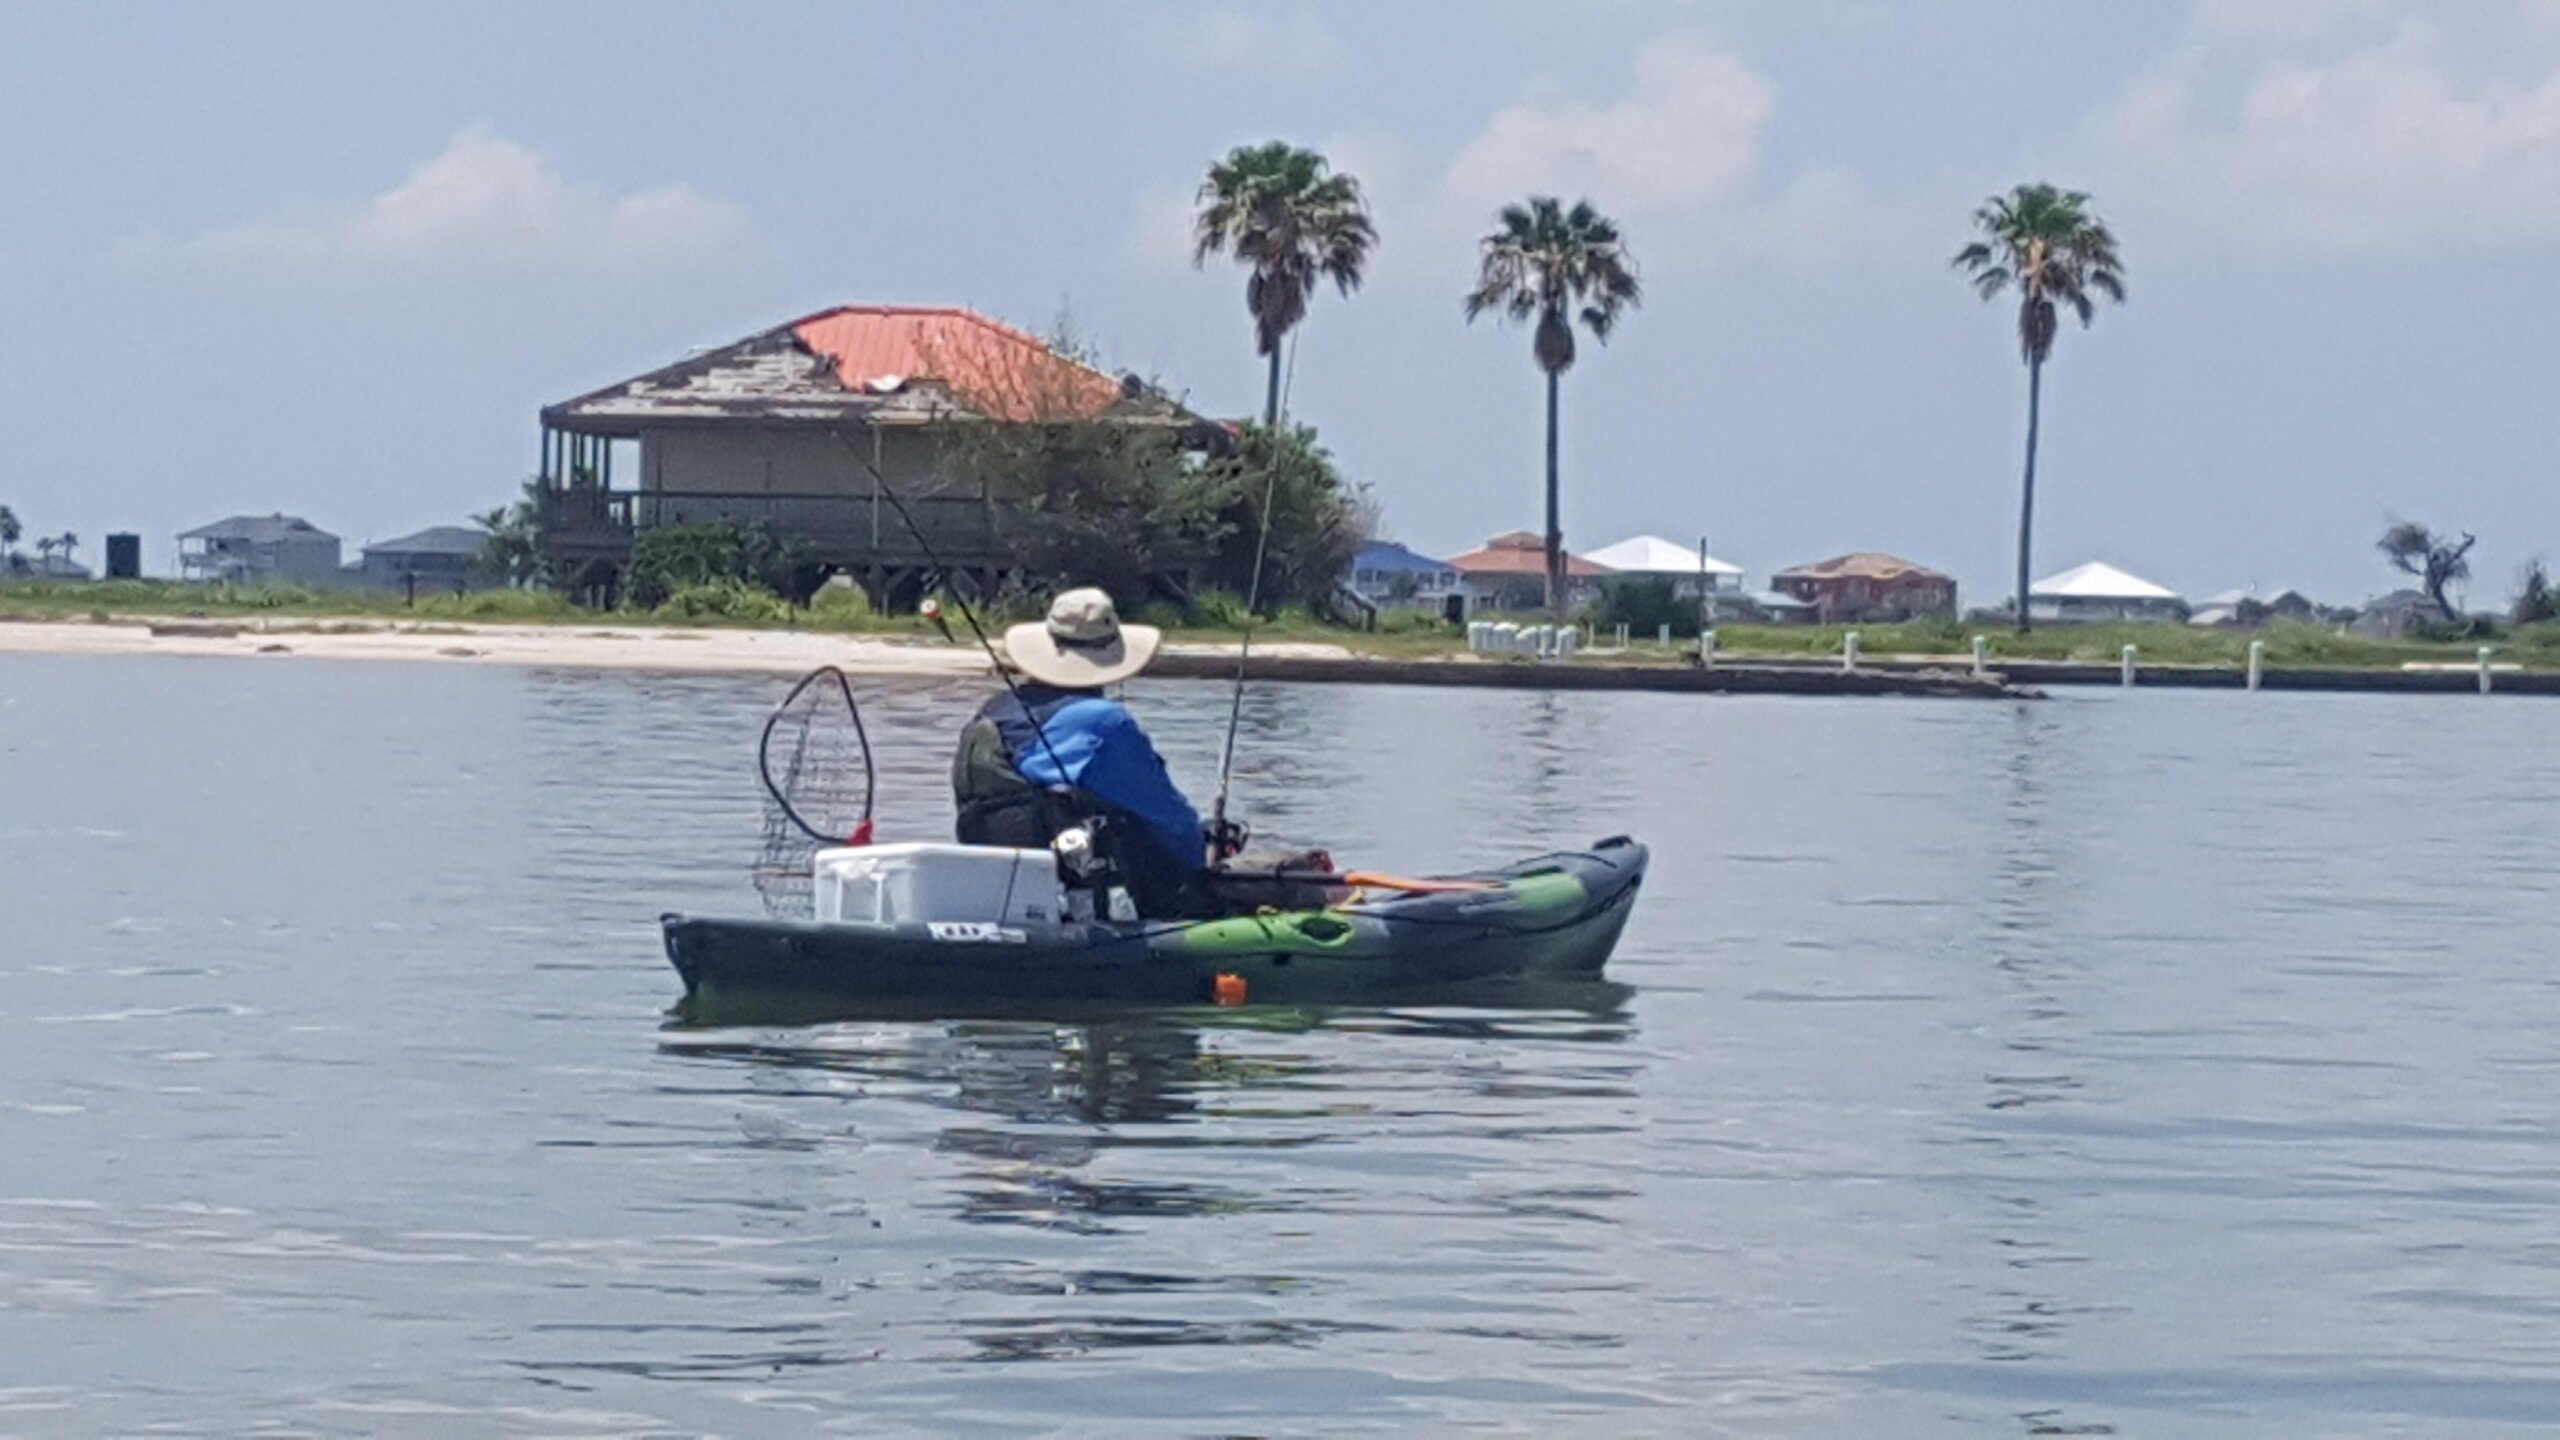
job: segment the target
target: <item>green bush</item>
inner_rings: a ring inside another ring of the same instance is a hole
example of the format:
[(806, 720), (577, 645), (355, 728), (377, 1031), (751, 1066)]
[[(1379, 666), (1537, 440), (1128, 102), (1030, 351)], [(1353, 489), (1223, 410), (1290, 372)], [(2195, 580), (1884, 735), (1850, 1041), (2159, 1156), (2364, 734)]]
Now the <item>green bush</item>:
[(1190, 609), (1190, 623), (1200, 628), (1242, 630), (1251, 617), (1243, 600), (1234, 594), (1221, 590), (1211, 589), (1196, 596)]
[(1375, 628), (1376, 633), (1395, 635), (1452, 633), (1455, 628), (1436, 611), (1409, 607), (1384, 608), (1379, 614)]
[(1672, 580), (1665, 578), (1641, 578), (1609, 581), (1598, 605), (1582, 617), (1604, 632), (1624, 623), (1634, 638), (1656, 636), (1666, 623), (1674, 637), (1695, 639), (1700, 629), (1700, 607), (1695, 599), (1681, 596)]
[(215, 586), (213, 599), (218, 603), (265, 610), (339, 608), (335, 605), (324, 604), (324, 596), (315, 588), (293, 583), (269, 581), (246, 586), (223, 583)]
[(721, 621), (766, 624), (786, 623), (791, 615), (789, 604), (771, 592), (730, 578), (680, 587), (651, 610), (654, 618), (683, 622)]
[(809, 601), (807, 607), (811, 623), (838, 628), (853, 628), (877, 618), (867, 595), (859, 586), (829, 584), (819, 588)]
[[(958, 425), (937, 437), (947, 472), (962, 491), (982, 490), (1019, 511), (1002, 532), (1016, 569), (1028, 575), (1040, 597), (1072, 585), (1100, 585), (1133, 615), (1155, 600), (1179, 600), (1185, 585), (1243, 595), (1254, 588), (1256, 555), (1261, 556), (1259, 598), (1265, 610), (1290, 602), (1321, 611), (1331, 606), (1334, 588), (1364, 536), (1366, 492), (1341, 476), (1311, 429), (1247, 426), (1221, 454), (1186, 452), (1173, 431), (1089, 418), (1036, 425)], [(1185, 607), (1193, 623), (1219, 624), (1194, 603)], [(1261, 534), (1265, 497), (1270, 501), (1270, 541)]]
[(682, 589), (725, 582), (804, 599), (818, 588), (825, 574), (808, 562), (805, 541), (778, 541), (760, 530), (751, 530), (728, 521), (706, 521), (656, 526), (639, 534), (623, 579), (626, 597), (633, 606), (655, 610)]
[(528, 621), (570, 619), (588, 613), (556, 592), (513, 588), (493, 588), (457, 594), (421, 595), (413, 612), (425, 616), (471, 620)]

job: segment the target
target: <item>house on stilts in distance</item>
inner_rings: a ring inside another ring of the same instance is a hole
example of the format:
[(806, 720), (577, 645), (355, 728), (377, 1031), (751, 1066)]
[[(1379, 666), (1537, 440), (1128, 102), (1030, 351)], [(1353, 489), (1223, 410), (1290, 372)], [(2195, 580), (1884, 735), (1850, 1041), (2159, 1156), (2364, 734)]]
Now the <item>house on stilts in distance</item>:
[(1015, 579), (1020, 528), (1034, 521), (1026, 501), (947, 474), (943, 453), (955, 427), (1100, 421), (1169, 429), (1194, 448), (1222, 449), (1231, 439), (1226, 427), (1200, 419), (1135, 378), (1111, 376), (1014, 327), (961, 307), (845, 306), (814, 314), (543, 409), (539, 481), (542, 542), (575, 590), (610, 594), (640, 533), (665, 524), (724, 521), (805, 546), (810, 561), (856, 579), (878, 605), (904, 607), (941, 581), (934, 562), (990, 592)]

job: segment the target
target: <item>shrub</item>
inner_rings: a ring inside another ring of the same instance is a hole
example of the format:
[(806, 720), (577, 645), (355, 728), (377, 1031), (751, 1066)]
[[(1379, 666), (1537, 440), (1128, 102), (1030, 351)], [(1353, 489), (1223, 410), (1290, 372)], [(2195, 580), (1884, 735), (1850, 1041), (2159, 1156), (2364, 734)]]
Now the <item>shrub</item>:
[(2545, 563), (2538, 559), (2529, 563), (2523, 574), (2509, 617), (2513, 623), (2521, 625), (2560, 619), (2560, 592), (2551, 585)]
[(1674, 582), (1666, 578), (1639, 578), (1609, 582), (1598, 605), (1590, 611), (1587, 620), (1605, 631), (1623, 623), (1635, 637), (1657, 635), (1661, 626), (1668, 623), (1675, 638), (1696, 638), (1700, 628), (1700, 607), (1695, 599), (1680, 595)]
[(809, 618), (813, 624), (833, 628), (857, 628), (876, 618), (867, 595), (859, 586), (828, 584), (820, 587), (808, 602)]
[(723, 621), (769, 624), (786, 623), (790, 618), (790, 607), (781, 597), (762, 589), (730, 578), (679, 587), (651, 610), (657, 618), (684, 622)]
[(226, 582), (215, 586), (207, 598), (215, 603), (270, 610), (322, 608), (322, 593), (308, 586), (288, 582), (264, 581), (247, 587)]
[(586, 612), (556, 592), (508, 588), (501, 588), (421, 597), (415, 607), (416, 613), (443, 618), (526, 621), (574, 618)]
[(639, 534), (623, 581), (630, 604), (654, 610), (681, 589), (725, 582), (805, 600), (826, 577), (808, 561), (804, 541), (778, 541), (761, 530), (751, 530), (728, 521), (704, 521), (657, 526)]
[[(1012, 501), (1023, 513), (1005, 534), (1017, 565), (1042, 595), (1072, 585), (1100, 585), (1133, 614), (1155, 599), (1182, 601), (1185, 583), (1242, 594), (1252, 588), (1257, 549), (1264, 550), (1259, 598), (1267, 610), (1289, 602), (1328, 611), (1335, 586), (1365, 534), (1368, 516), (1362, 491), (1342, 479), (1311, 429), (1247, 427), (1225, 454), (1187, 452), (1175, 432), (1103, 419), (1076, 419), (1036, 425), (956, 426), (940, 437), (945, 467), (960, 486)], [(1270, 539), (1262, 547), (1262, 504), (1267, 492), (1271, 501)], [(1186, 606), (1195, 621), (1205, 621), (1195, 600)]]
[(1211, 589), (1196, 595), (1190, 609), (1191, 623), (1202, 628), (1242, 630), (1251, 618), (1244, 601), (1237, 596), (1222, 590)]
[(1376, 633), (1394, 635), (1405, 634), (1446, 634), (1455, 628), (1436, 611), (1406, 607), (1382, 609), (1375, 626)]

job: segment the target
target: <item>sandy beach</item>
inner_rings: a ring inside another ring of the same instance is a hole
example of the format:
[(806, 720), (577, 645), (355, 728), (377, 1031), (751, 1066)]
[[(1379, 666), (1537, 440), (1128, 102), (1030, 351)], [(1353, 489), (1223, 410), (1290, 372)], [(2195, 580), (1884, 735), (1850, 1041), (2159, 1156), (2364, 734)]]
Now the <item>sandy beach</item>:
[[(0, 653), (93, 654), (280, 659), (379, 660), (645, 670), (798, 674), (828, 663), (865, 675), (967, 676), (988, 674), (988, 661), (974, 645), (787, 630), (697, 629), (636, 625), (402, 624), (281, 618), (262, 622), (188, 619), (34, 622), (0, 622)], [(1257, 644), (1255, 653), (1345, 659), (1351, 652), (1330, 644)], [(1232, 646), (1168, 645), (1171, 653), (1232, 654)]]

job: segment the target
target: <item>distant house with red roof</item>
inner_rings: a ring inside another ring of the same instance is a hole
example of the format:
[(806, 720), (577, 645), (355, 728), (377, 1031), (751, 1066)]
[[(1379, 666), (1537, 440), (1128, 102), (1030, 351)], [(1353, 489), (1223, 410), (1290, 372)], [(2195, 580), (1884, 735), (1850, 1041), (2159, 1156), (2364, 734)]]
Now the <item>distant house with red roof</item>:
[[(884, 603), (920, 582), (929, 551), (947, 565), (996, 581), (1007, 552), (998, 542), (1011, 508), (1003, 498), (964, 488), (943, 471), (942, 445), (954, 426), (1100, 420), (1180, 430), (1202, 445), (1223, 442), (1223, 432), (1130, 377), (1115, 378), (1017, 328), (966, 308), (867, 304), (821, 311), (542, 409), (545, 544), (590, 578), (608, 576), (624, 563), (636, 532), (667, 523), (726, 520), (805, 542), (815, 560), (856, 576)], [(883, 490), (913, 516), (923, 542), (884, 498)]]
[(1951, 576), (1883, 552), (1855, 552), (1782, 570), (1770, 577), (1773, 590), (1811, 605), (1816, 623), (1889, 622), (1934, 615), (1952, 615), (1956, 611), (1956, 585)]
[[(1546, 566), (1544, 538), (1531, 531), (1514, 531), (1495, 536), (1481, 548), (1449, 557), (1447, 564), (1462, 576), (1476, 606), (1500, 610), (1525, 610), (1543, 607)], [(1565, 557), (1568, 606), (1581, 603), (1597, 592), (1599, 578), (1613, 573), (1608, 567), (1568, 552)]]

